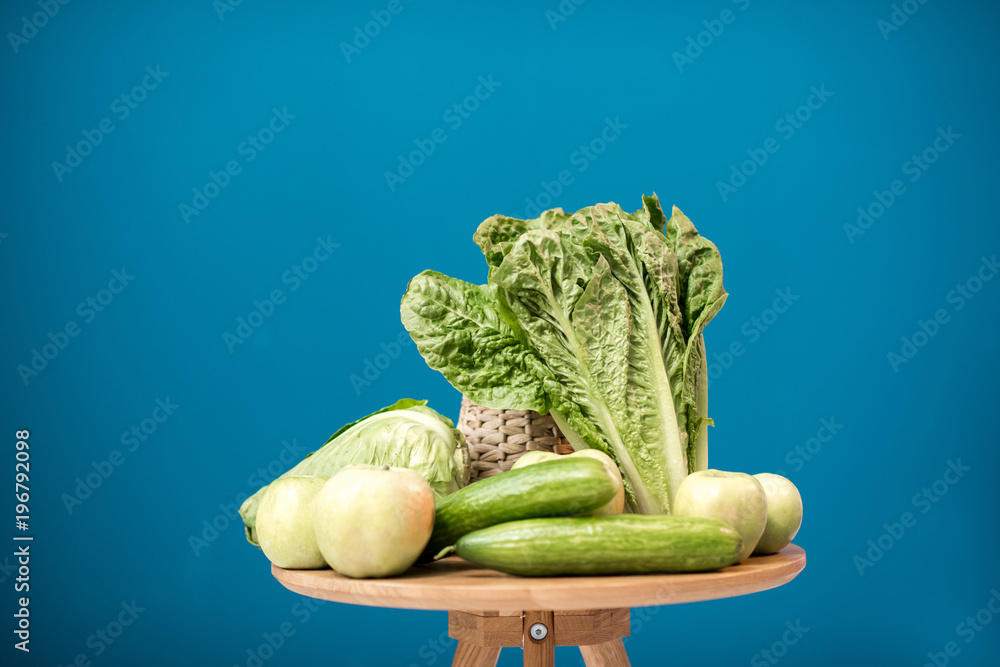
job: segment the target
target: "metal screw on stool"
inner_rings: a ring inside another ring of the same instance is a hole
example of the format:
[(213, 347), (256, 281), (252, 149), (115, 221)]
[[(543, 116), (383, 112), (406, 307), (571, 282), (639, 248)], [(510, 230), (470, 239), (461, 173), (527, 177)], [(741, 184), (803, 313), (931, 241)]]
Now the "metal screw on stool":
[(540, 623), (534, 623), (529, 630), (529, 633), (532, 638), (539, 641), (543, 640), (547, 635), (547, 629), (545, 625)]

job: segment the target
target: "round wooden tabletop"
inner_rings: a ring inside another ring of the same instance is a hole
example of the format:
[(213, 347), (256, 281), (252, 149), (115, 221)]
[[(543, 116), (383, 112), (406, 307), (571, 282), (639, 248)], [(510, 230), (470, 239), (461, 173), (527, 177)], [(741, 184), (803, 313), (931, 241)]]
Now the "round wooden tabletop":
[(479, 567), (453, 556), (433, 563), (413, 567), (402, 576), (384, 579), (350, 579), (330, 570), (286, 570), (272, 565), (272, 575), (287, 588), (303, 595), (337, 602), (369, 606), (429, 610), (460, 610), (474, 612), (513, 610), (584, 610), (655, 606), (734, 597), (778, 587), (793, 579), (806, 565), (806, 553), (801, 547), (790, 545), (777, 554), (753, 557), (739, 565), (708, 573), (631, 575), (574, 577), (518, 577)]

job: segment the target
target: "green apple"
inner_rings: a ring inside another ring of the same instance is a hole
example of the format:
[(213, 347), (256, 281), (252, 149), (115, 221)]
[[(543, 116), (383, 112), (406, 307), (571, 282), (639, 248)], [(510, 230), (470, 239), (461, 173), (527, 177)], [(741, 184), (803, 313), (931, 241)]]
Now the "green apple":
[(603, 506), (588, 513), (588, 516), (598, 516), (620, 514), (624, 511), (625, 499), (623, 480), (619, 468), (613, 459), (605, 453), (595, 449), (590, 448), (576, 451), (568, 456), (592, 458), (601, 462), (616, 485), (616, 494), (610, 501)]
[(434, 495), (428, 483), (420, 474), (408, 469), (351, 464), (345, 467), (327, 481), (315, 499), (314, 522), (317, 544), (326, 562), (339, 573), (352, 578), (386, 577), (401, 574), (414, 564), (429, 541), (433, 527), (435, 512)]
[(511, 469), (515, 469), (549, 460), (561, 458), (561, 455), (551, 452), (540, 450), (532, 450), (524, 453), (515, 461)]
[(603, 506), (587, 513), (587, 516), (599, 516), (615, 514), (620, 514), (624, 511), (625, 499), (623, 480), (617, 465), (610, 456), (599, 450), (587, 448), (568, 455), (561, 455), (551, 452), (537, 450), (527, 452), (519, 457), (512, 467), (512, 470), (542, 462), (562, 458), (566, 456), (574, 456), (592, 458), (601, 462), (616, 486), (616, 494), (610, 501)]
[(318, 547), (313, 522), (313, 501), (326, 482), (325, 478), (290, 476), (277, 479), (268, 486), (259, 505), (256, 518), (256, 532), (259, 545), (269, 560), (277, 566), (288, 569), (316, 569), (326, 567), (326, 563)]
[(752, 554), (763, 533), (767, 522), (767, 498), (763, 487), (759, 481), (749, 474), (710, 469), (689, 474), (678, 487), (674, 501), (673, 514), (678, 516), (712, 518), (721, 520), (736, 529), (742, 539), (740, 563)]
[(785, 477), (769, 473), (761, 473), (754, 476), (761, 484), (767, 496), (767, 520), (765, 530), (753, 554), (768, 554), (775, 553), (792, 542), (801, 525), (803, 514), (803, 506), (800, 494), (795, 485)]

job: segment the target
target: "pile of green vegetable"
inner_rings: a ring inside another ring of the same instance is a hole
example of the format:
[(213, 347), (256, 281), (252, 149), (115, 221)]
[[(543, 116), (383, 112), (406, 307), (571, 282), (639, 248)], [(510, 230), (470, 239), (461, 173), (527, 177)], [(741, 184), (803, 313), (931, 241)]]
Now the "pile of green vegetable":
[(287, 568), (332, 568), (349, 577), (394, 577), (413, 565), (454, 553), (476, 564), (523, 576), (708, 571), (739, 563), (754, 553), (773, 553), (790, 543), (802, 520), (802, 501), (792, 482), (778, 475), (733, 473), (707, 469), (707, 371), (703, 330), (726, 301), (719, 252), (676, 207), (667, 219), (655, 195), (643, 198), (644, 208), (628, 215), (617, 204), (600, 204), (569, 214), (555, 208), (530, 221), (495, 215), (481, 224), (474, 237), (487, 259), (487, 282), (477, 286), (428, 270), (411, 279), (401, 304), (401, 319), (426, 361), (473, 401), (486, 407), (549, 412), (576, 451), (569, 457), (529, 451), (509, 471), (469, 485), (469, 453), (462, 433), (424, 402), (406, 399), (341, 428), (318, 450), (246, 501), (240, 510), (250, 540), (276, 565)]

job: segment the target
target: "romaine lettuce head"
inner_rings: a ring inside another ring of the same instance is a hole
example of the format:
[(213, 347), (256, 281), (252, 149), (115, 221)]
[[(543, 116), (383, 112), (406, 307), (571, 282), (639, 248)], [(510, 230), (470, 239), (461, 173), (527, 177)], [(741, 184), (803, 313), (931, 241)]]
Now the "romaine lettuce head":
[(717, 250), (676, 207), (668, 220), (656, 196), (643, 198), (643, 208), (630, 214), (615, 204), (599, 204), (568, 214), (555, 208), (530, 221), (495, 215), (481, 224), (474, 237), (489, 265), (487, 285), (474, 285), (428, 270), (412, 279), (401, 303), (401, 319), (426, 361), (473, 401), (489, 407), (549, 412), (575, 448), (596, 448), (614, 457), (622, 472), (630, 508), (643, 513), (669, 513), (677, 487), (690, 471), (707, 468), (707, 383), (703, 329), (725, 303), (721, 260)]
[[(468, 484), (470, 472), (468, 449), (463, 435), (455, 428), (452, 421), (426, 406), (426, 401), (403, 399), (395, 404), (345, 426), (332, 435), (322, 447), (308, 455), (298, 464), (283, 474), (281, 478), (293, 475), (328, 478), (347, 465), (356, 463), (408, 468), (422, 475), (429, 483), (437, 500)], [(244, 522), (248, 541), (257, 545), (255, 526), (257, 508), (267, 485), (245, 501), (239, 511)]]

